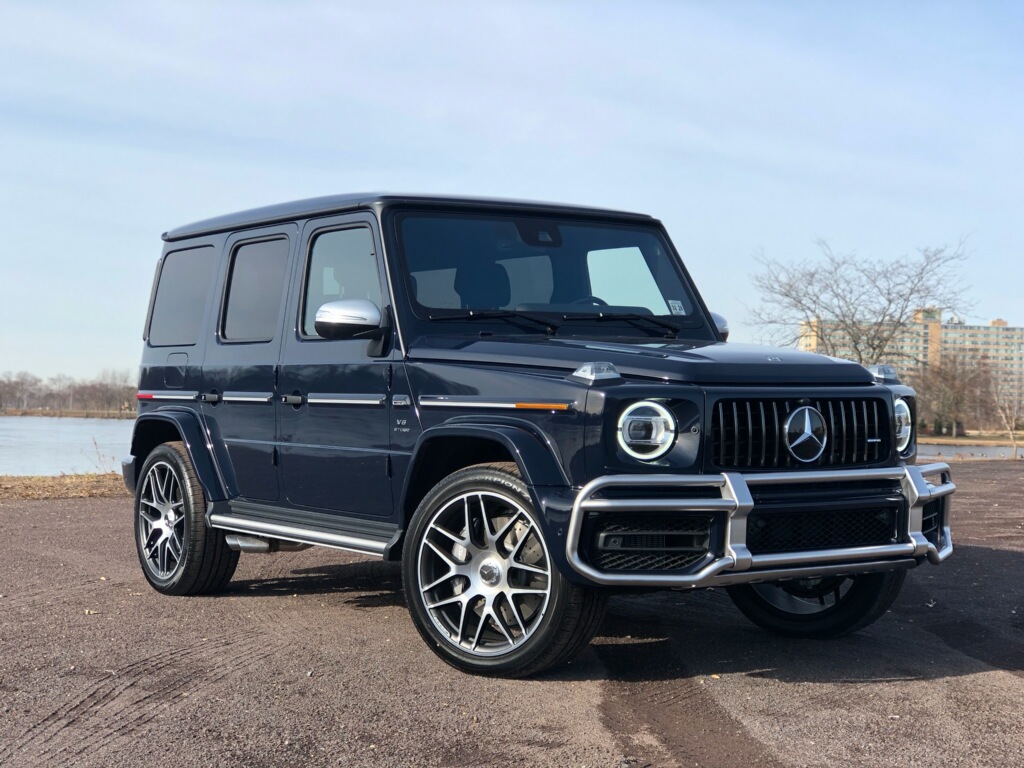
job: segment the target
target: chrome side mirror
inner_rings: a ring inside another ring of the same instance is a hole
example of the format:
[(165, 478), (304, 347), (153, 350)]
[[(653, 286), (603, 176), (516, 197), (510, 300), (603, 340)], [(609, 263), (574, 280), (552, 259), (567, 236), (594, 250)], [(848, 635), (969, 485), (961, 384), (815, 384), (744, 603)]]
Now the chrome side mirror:
[(721, 315), (715, 312), (711, 312), (711, 316), (719, 333), (722, 337), (722, 341), (727, 341), (729, 334), (729, 326), (727, 320)]
[(316, 312), (314, 325), (317, 335), (327, 339), (343, 339), (352, 338), (359, 334), (377, 329), (381, 326), (382, 318), (381, 311), (373, 302), (366, 299), (349, 299), (332, 301), (324, 304)]

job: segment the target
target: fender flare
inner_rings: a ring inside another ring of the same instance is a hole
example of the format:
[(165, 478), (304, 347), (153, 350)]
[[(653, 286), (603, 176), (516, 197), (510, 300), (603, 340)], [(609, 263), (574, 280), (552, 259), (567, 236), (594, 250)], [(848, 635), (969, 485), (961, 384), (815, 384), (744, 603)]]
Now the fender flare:
[(516, 462), (525, 482), (531, 485), (571, 485), (570, 481), (561, 463), (553, 440), (533, 423), (518, 419), (503, 419), (484, 422), (477, 417), (458, 417), (426, 430), (419, 436), (412, 452), (411, 467), (415, 464), (421, 452), (430, 441), (443, 437), (472, 437), (496, 442), (505, 447)]
[[(149, 412), (139, 415), (134, 426), (131, 447), (131, 455), (137, 459), (144, 459), (146, 442), (146, 433), (157, 427), (164, 429), (168, 426), (172, 427), (178, 434), (185, 447), (208, 501), (214, 502), (228, 499), (229, 495), (226, 490), (227, 484), (213, 453), (213, 444), (206, 429), (195, 412), (189, 409), (171, 407)], [(141, 462), (133, 462), (136, 483), (138, 473), (141, 469)]]
[(471, 438), (493, 442), (503, 447), (516, 463), (524, 482), (529, 486), (546, 486), (569, 487), (571, 483), (558, 457), (554, 444), (550, 438), (532, 424), (511, 419), (500, 422), (480, 422), (477, 417), (471, 420), (455, 419), (425, 430), (418, 438), (413, 450), (404, 480), (399, 509), (405, 510), (417, 467), (434, 441), (447, 438)]
[(408, 518), (414, 510), (409, 509), (411, 494), (421, 490), (416, 479), (417, 468), (424, 459), (432, 443), (438, 440), (465, 438), (488, 441), (502, 447), (515, 462), (552, 545), (551, 552), (560, 571), (572, 578), (572, 570), (563, 566), (564, 554), (560, 553), (558, 544), (562, 536), (567, 513), (550, 504), (553, 497), (572, 497), (571, 482), (559, 458), (554, 442), (533, 423), (511, 418), (501, 418), (483, 422), (476, 415), (456, 418), (424, 431), (415, 444), (404, 480), (399, 509), (402, 518), (399, 530), (387, 549), (386, 559), (398, 559)]

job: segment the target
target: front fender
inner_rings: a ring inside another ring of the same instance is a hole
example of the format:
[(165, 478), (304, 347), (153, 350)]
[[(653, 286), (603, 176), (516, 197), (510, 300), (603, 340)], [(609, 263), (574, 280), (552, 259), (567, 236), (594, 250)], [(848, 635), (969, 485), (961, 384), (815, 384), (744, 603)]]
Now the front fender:
[(410, 467), (415, 468), (418, 459), (433, 441), (444, 438), (455, 438), (462, 437), (489, 440), (504, 447), (516, 463), (523, 479), (530, 486), (570, 486), (570, 481), (557, 455), (557, 451), (551, 439), (531, 423), (510, 419), (497, 422), (481, 422), (477, 419), (457, 418), (422, 432), (414, 447)]
[[(585, 584), (589, 583), (570, 567), (565, 556), (565, 538), (573, 502), (576, 494), (550, 440), (531, 424), (514, 423), (513, 419), (484, 423), (478, 420), (461, 419), (451, 421), (425, 431), (417, 442), (406, 478), (402, 502), (405, 518), (403, 527), (407, 526), (415, 504), (429, 490), (421, 477), (417, 478), (417, 467), (427, 462), (433, 448), (454, 451), (460, 439), (479, 447), (483, 439), (500, 447), (516, 462), (542, 524), (550, 555), (556, 568), (571, 582)], [(477, 451), (460, 462), (458, 456), (447, 456), (452, 466), (466, 466), (488, 460), (486, 454)], [(430, 485), (443, 478), (433, 475)], [(396, 552), (388, 557), (398, 557)]]
[(479, 463), (513, 459), (527, 487), (568, 487), (570, 483), (550, 439), (532, 424), (509, 420), (487, 422), (463, 417), (454, 419), (426, 430), (418, 438), (410, 457), (401, 492), (400, 505), (403, 526), (407, 524), (419, 502), (435, 485), (452, 472)]

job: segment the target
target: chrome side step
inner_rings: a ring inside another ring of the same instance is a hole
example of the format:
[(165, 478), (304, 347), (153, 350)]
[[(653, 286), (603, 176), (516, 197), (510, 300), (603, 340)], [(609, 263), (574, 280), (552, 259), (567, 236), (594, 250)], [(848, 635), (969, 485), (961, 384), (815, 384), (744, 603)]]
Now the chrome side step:
[(232, 533), (225, 536), (225, 543), (233, 550), (241, 552), (266, 554), (280, 552), (292, 552), (304, 550), (313, 547), (311, 544), (284, 540), (276, 538), (259, 537), (246, 534)]
[(214, 513), (208, 516), (209, 524), (215, 528), (253, 535), (306, 544), (324, 546), (383, 558), (388, 542), (386, 541), (287, 525), (234, 515)]

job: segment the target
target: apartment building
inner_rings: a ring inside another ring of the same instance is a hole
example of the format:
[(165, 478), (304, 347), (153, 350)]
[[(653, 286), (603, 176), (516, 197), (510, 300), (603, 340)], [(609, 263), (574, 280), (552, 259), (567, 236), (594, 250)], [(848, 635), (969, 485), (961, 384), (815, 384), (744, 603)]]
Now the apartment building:
[[(926, 365), (940, 365), (944, 359), (954, 355), (964, 362), (972, 364), (984, 362), (990, 364), (992, 374), (1008, 392), (1016, 392), (1017, 398), (1024, 398), (1024, 327), (1011, 327), (1005, 320), (996, 319), (985, 325), (970, 325), (954, 315), (943, 321), (940, 311), (933, 309), (917, 310), (912, 325), (894, 339), (888, 359), (878, 361), (895, 365), (902, 372), (909, 372)], [(813, 321), (802, 326), (798, 345), (800, 349), (813, 352), (822, 350), (822, 339), (827, 338), (840, 349), (838, 356), (843, 357), (841, 333), (824, 321)]]

